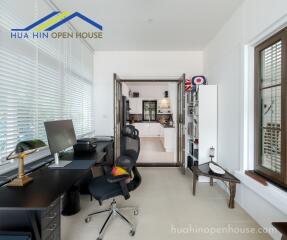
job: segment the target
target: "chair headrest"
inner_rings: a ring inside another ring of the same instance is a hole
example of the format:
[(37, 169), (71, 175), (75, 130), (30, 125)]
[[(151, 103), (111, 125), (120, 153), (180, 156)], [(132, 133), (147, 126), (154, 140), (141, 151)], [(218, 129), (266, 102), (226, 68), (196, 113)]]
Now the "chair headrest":
[(122, 130), (121, 133), (123, 136), (127, 136), (129, 137), (134, 138), (138, 137), (139, 132), (138, 131), (135, 127), (131, 125), (129, 125), (125, 126)]

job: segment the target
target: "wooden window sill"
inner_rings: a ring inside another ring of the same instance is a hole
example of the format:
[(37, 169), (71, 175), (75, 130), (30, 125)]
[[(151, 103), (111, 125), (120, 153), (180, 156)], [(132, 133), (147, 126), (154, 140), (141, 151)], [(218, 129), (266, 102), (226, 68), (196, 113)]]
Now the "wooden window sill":
[(254, 170), (247, 170), (246, 169), (245, 174), (253, 179), (264, 186), (267, 186), (268, 184), (267, 180), (253, 171)]

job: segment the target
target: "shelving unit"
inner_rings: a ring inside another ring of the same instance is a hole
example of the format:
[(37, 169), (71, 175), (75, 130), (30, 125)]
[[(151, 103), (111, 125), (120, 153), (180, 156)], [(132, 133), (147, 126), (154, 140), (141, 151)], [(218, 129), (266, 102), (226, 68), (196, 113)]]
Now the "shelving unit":
[(215, 156), (212, 161), (217, 161), (217, 85), (200, 85), (197, 91), (193, 93), (187, 93), (186, 100), (186, 159), (189, 155), (193, 160), (193, 162), (198, 160), (198, 164), (202, 164), (210, 161), (209, 155), (209, 151), (211, 147), (215, 147)]

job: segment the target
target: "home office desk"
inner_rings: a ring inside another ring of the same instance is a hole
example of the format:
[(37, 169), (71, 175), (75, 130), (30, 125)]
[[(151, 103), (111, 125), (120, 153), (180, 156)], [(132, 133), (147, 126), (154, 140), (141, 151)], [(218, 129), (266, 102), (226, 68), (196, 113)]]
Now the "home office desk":
[(74, 160), (71, 164), (80, 161), (87, 167), (77, 167), (76, 165), (81, 166), (77, 163), (72, 169), (68, 164), (65, 168), (61, 168), (57, 169), (46, 166), (40, 168), (31, 173), (30, 175), (35, 180), (23, 188), (10, 188), (6, 186), (2, 186), (0, 189), (0, 231), (20, 231), (24, 232), (28, 231), (33, 233), (33, 239), (40, 240), (60, 240), (60, 212), (61, 196), (74, 185), (80, 182), (82, 178), (86, 176), (90, 171), (91, 166), (102, 163), (106, 154), (107, 153), (98, 151), (94, 153), (79, 155), (73, 153), (65, 155), (64, 159)]

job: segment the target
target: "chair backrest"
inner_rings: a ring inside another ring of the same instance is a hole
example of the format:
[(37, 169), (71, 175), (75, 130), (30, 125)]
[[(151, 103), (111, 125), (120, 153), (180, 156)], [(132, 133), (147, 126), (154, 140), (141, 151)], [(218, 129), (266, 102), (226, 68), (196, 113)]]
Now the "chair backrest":
[(127, 125), (122, 129), (121, 136), (121, 155), (127, 156), (131, 158), (133, 161), (133, 166), (131, 166), (131, 171), (133, 176), (132, 180), (128, 183), (128, 190), (131, 191), (135, 190), (141, 183), (141, 176), (137, 168), (136, 167), (136, 162), (137, 162), (140, 151), (140, 143), (139, 132), (135, 127), (131, 125)]
[(140, 151), (140, 143), (139, 132), (135, 127), (131, 125), (127, 125), (122, 129), (121, 136), (121, 151), (120, 155), (130, 156), (129, 157), (136, 162), (138, 159), (138, 158)]

